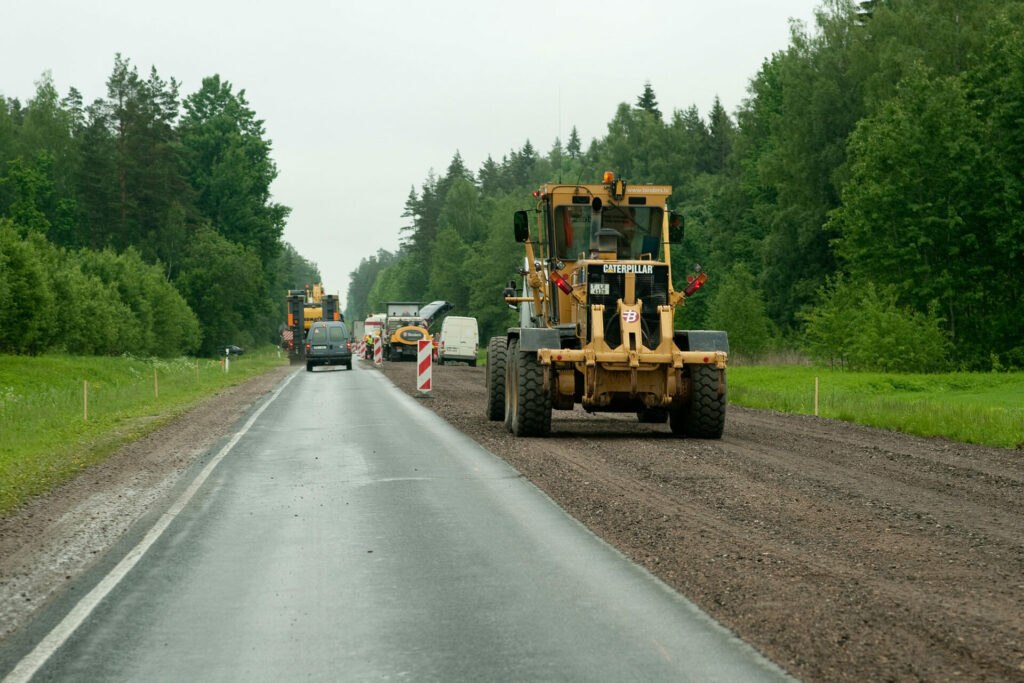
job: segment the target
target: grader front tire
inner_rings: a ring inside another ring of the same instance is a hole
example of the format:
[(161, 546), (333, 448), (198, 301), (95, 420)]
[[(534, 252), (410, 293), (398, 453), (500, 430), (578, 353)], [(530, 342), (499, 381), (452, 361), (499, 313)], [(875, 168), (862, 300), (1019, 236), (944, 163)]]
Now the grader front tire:
[(509, 341), (508, 352), (506, 382), (506, 406), (505, 417), (507, 427), (516, 437), (547, 436), (550, 431), (552, 405), (550, 394), (543, 389), (543, 367), (537, 358), (536, 351), (521, 351), (517, 338)]
[(487, 395), (486, 404), (486, 413), (489, 421), (498, 421), (503, 419), (505, 415), (505, 385), (506, 375), (507, 341), (504, 336), (490, 338), (487, 349), (486, 384)]

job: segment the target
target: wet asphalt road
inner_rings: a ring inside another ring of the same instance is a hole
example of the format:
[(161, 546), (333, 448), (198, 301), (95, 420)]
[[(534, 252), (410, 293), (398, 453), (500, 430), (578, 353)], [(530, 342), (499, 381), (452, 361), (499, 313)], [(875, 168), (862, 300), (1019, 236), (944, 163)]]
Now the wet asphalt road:
[[(34, 655), (36, 681), (281, 680), (540, 681), (776, 680), (784, 674), (641, 568), (595, 537), (505, 464), (394, 388), (379, 372), (357, 368), (296, 373), (210, 473), (188, 504), (169, 519), (166, 529), (58, 648)], [(29, 629), (36, 640), (48, 633), (91, 585), (59, 600)], [(22, 637), (19, 652), (0, 653), (0, 672), (7, 673), (35, 645)]]

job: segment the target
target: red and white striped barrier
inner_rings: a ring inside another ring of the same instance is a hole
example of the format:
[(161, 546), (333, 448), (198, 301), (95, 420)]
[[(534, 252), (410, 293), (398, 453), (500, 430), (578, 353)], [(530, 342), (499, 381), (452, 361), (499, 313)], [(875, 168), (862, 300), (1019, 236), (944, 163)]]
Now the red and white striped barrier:
[(432, 340), (418, 340), (417, 369), (417, 387), (420, 392), (427, 393), (431, 392), (432, 348)]
[(378, 366), (382, 366), (383, 362), (383, 354), (382, 349), (381, 340), (380, 336), (374, 336), (374, 346), (373, 350), (374, 360), (374, 364)]
[(365, 357), (365, 341), (362, 339), (358, 339), (356, 346), (356, 356), (361, 359)]

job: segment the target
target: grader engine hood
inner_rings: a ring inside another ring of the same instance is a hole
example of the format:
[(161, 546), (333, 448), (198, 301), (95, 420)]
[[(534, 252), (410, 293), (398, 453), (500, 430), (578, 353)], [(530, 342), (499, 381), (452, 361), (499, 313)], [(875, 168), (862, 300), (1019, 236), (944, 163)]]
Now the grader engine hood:
[(626, 287), (627, 273), (634, 277), (635, 299), (643, 302), (640, 319), (644, 345), (653, 348), (658, 346), (661, 333), (658, 307), (669, 304), (669, 270), (667, 265), (654, 263), (638, 264), (610, 263), (588, 263), (585, 268), (588, 311), (587, 330), (593, 330), (591, 305), (600, 304), (604, 306), (603, 320), (606, 343), (613, 349), (621, 344), (621, 323), (619, 319), (618, 300), (626, 298)]

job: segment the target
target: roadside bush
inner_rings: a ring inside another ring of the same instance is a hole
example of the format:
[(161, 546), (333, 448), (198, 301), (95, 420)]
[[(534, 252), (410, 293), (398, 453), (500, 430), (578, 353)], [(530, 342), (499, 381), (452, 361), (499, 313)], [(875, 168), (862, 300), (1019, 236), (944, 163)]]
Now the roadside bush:
[(181, 262), (176, 286), (200, 322), (203, 334), (200, 350), (203, 355), (215, 355), (220, 345), (231, 344), (250, 347), (255, 341), (251, 332), (251, 320), (259, 314), (264, 284), (262, 266), (256, 251), (227, 239), (208, 226), (202, 226), (192, 235), (187, 251)]
[(146, 264), (132, 248), (119, 255), (111, 250), (68, 252), (51, 244), (40, 233), (30, 232), (24, 238), (8, 219), (0, 222), (0, 353), (35, 354), (56, 350), (78, 355), (118, 355), (128, 352), (141, 356), (176, 356), (193, 352), (198, 348), (200, 335), (198, 321), (184, 299), (164, 277), (160, 266)]
[(132, 327), (124, 331), (130, 343), (117, 352), (129, 351), (135, 355), (169, 357), (195, 352), (199, 345), (199, 322), (184, 299), (164, 276), (160, 264), (146, 264), (134, 248), (130, 247), (119, 255), (109, 249), (98, 251), (82, 250), (75, 255), (75, 260), (86, 275), (97, 277), (108, 288), (115, 299), (127, 307)]
[(804, 348), (814, 360), (841, 368), (903, 372), (934, 372), (948, 369), (952, 345), (947, 333), (941, 328), (942, 320), (933, 309), (924, 314), (899, 305), (893, 287), (878, 289), (871, 283), (852, 282), (840, 275), (819, 291), (820, 303), (814, 310), (801, 316), (805, 322)]
[(729, 336), (730, 351), (750, 357), (760, 357), (773, 347), (776, 336), (772, 325), (767, 316), (764, 300), (760, 291), (756, 288), (753, 276), (741, 262), (732, 268), (723, 280), (710, 304), (710, 308), (705, 325), (710, 329), (725, 330)]
[(73, 355), (118, 355), (131, 341), (136, 324), (131, 311), (120, 299), (115, 289), (103, 283), (98, 277), (84, 274), (73, 261), (64, 263), (64, 267), (53, 276), (53, 286), (57, 301), (61, 302), (52, 337), (53, 348)]
[(33, 233), (23, 239), (9, 220), (0, 220), (0, 352), (35, 355), (44, 351), (50, 343), (55, 312), (53, 295), (47, 278), (46, 263), (49, 252), (55, 249), (40, 235)]

